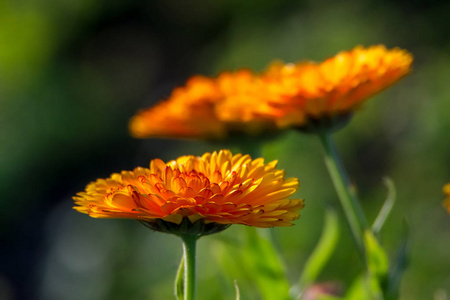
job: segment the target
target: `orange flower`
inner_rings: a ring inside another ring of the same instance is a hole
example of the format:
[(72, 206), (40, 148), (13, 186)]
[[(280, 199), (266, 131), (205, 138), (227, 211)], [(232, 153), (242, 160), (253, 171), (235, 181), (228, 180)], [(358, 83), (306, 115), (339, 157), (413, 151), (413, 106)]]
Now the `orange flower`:
[(450, 183), (449, 183), (445, 185), (443, 189), (444, 194), (446, 195), (446, 200), (445, 198), (443, 205), (447, 208), (449, 213), (450, 213)]
[(357, 47), (350, 51), (343, 52), (318, 64), (310, 62), (283, 65), (278, 62), (271, 65), (262, 79), (273, 106), (284, 111), (284, 116), (278, 120), (279, 126), (306, 126), (308, 122), (347, 115), (353, 112), (366, 99), (391, 85), (410, 72), (412, 57), (407, 51), (396, 48), (388, 50), (382, 45), (367, 48)]
[(133, 136), (141, 138), (159, 136), (172, 137), (203, 138), (221, 139), (233, 132), (241, 132), (254, 135), (284, 127), (305, 127), (318, 125), (327, 128), (351, 114), (363, 101), (392, 84), (409, 73), (413, 57), (407, 52), (397, 48), (390, 50), (381, 45), (367, 48), (357, 47), (351, 51), (343, 52), (318, 64), (311, 62), (292, 64), (273, 63), (263, 75), (257, 75), (249, 70), (243, 69), (236, 72), (223, 72), (216, 78), (196, 76), (189, 80), (184, 87), (175, 89), (168, 100), (146, 110), (140, 112), (130, 121), (130, 130)]
[(75, 209), (96, 218), (128, 218), (148, 222), (151, 226), (163, 220), (167, 224), (176, 225), (189, 220), (192, 224), (200, 220), (205, 224), (241, 224), (258, 227), (290, 226), (292, 221), (300, 217), (297, 211), (303, 208), (303, 199), (287, 200), (300, 186), (296, 178), (284, 178), (284, 171), (275, 169), (276, 161), (265, 164), (262, 158), (252, 160), (249, 155), (238, 154), (233, 156), (227, 149), (219, 152), (207, 153), (200, 157), (192, 156), (183, 156), (173, 161), (166, 163), (159, 159), (151, 160), (150, 169), (139, 167), (131, 171), (123, 171), (119, 174), (112, 174), (110, 178), (98, 180), (87, 185), (86, 190), (77, 194), (74, 198), (76, 204)]
[(274, 121), (278, 114), (277, 110), (270, 106), (266, 96), (261, 85), (262, 83), (257, 75), (246, 69), (243, 69), (233, 73), (229, 72), (224, 72), (219, 75), (216, 80), (218, 87), (224, 97), (215, 105), (215, 112), (219, 120), (227, 124), (228, 130), (233, 131), (258, 134), (264, 130), (276, 128)]
[(223, 72), (216, 78), (210, 78), (202, 76), (196, 76), (187, 81), (185, 86), (174, 90), (168, 100), (148, 109), (141, 111), (130, 120), (130, 131), (133, 136), (138, 138), (155, 137), (174, 137), (223, 139), (229, 132), (243, 132), (256, 135), (264, 130), (276, 128), (272, 114), (276, 111), (269, 106), (267, 101), (263, 101), (262, 91), (256, 76), (249, 70), (244, 69), (234, 72)]
[(203, 76), (194, 76), (187, 82), (185, 87), (176, 88), (172, 93), (170, 99), (162, 102), (151, 108), (137, 113), (130, 121), (130, 131), (134, 137), (140, 138), (149, 137), (171, 137), (184, 138), (207, 137), (222, 137), (225, 133), (225, 126), (215, 116), (214, 112), (215, 110), (214, 103), (220, 99), (221, 95), (214, 80)]

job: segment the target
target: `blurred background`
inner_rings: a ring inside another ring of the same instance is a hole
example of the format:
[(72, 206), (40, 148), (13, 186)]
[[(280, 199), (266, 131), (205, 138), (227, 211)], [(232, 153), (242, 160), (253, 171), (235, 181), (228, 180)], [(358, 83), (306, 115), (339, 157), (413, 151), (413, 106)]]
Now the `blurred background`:
[[(0, 1), (0, 262), (0, 299), (172, 299), (172, 286), (181, 253), (181, 242), (175, 237), (150, 231), (133, 220), (97, 220), (74, 211), (72, 197), (91, 181), (118, 171), (146, 165), (155, 157), (169, 160), (185, 154), (201, 154), (219, 147), (202, 142), (157, 139), (137, 140), (129, 136), (127, 122), (134, 113), (167, 97), (172, 89), (194, 74), (216, 75), (221, 71), (247, 67), (260, 72), (274, 58), (292, 62), (306, 59), (319, 61), (359, 45), (385, 44), (388, 48), (399, 47), (409, 50), (415, 57), (413, 73), (368, 102), (347, 127), (336, 135), (337, 145), (362, 198), (366, 212), (373, 220), (386, 195), (381, 179), (388, 175), (397, 185), (398, 201), (382, 233), (382, 241), (393, 260), (408, 226), (409, 230), (409, 264), (401, 284), (402, 299), (450, 299), (450, 216), (442, 207), (442, 187), (450, 178), (450, 25), (448, 1), (402, 1), (262, 0), (178, 1), (174, 0), (132, 1), (81, 0), (13, 1)], [(325, 203), (336, 198), (322, 159), (317, 137), (288, 132), (264, 145), (262, 154), (268, 161), (276, 159), (289, 176), (299, 177), (302, 186), (296, 196), (306, 199), (306, 207), (294, 227), (272, 229), (285, 260), (291, 282), (298, 280), (303, 264), (317, 241), (321, 230)], [(233, 299), (234, 283), (224, 280), (217, 265), (218, 243), (239, 232), (241, 227), (233, 226), (221, 234), (201, 239), (199, 243), (199, 299)], [(339, 282), (344, 289), (361, 268), (344, 222), (341, 218), (341, 235), (336, 253), (320, 278), (324, 282)], [(252, 294), (250, 284), (241, 286), (242, 299), (261, 299)]]

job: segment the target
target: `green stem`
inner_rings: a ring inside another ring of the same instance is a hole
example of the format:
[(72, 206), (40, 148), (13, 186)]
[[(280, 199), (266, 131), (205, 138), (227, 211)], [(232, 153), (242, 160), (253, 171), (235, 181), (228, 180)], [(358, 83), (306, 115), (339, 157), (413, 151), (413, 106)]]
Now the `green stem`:
[(329, 133), (321, 133), (319, 136), (325, 151), (325, 163), (339, 198), (342, 207), (355, 242), (360, 255), (364, 262), (366, 262), (366, 253), (363, 233), (368, 227), (364, 213), (356, 196), (343, 166), (341, 162), (334, 143)]
[(186, 234), (181, 236), (183, 242), (184, 268), (184, 300), (195, 300), (196, 273), (196, 243), (198, 236)]

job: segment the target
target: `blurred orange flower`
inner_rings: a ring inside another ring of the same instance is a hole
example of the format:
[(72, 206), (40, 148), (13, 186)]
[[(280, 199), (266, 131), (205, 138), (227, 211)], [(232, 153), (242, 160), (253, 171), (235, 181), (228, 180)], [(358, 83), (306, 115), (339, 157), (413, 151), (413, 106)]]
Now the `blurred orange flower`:
[(311, 62), (292, 64), (273, 63), (261, 76), (245, 69), (234, 72), (224, 72), (215, 78), (195, 76), (188, 80), (185, 86), (175, 89), (167, 100), (155, 106), (137, 113), (130, 122), (130, 130), (133, 136), (138, 138), (155, 137), (174, 137), (222, 139), (231, 133), (238, 132), (255, 135), (280, 128), (307, 126), (314, 122), (326, 127), (333, 125), (334, 119), (348, 116), (366, 99), (391, 85), (410, 72), (412, 57), (407, 51), (396, 48), (388, 51), (383, 45), (366, 48), (357, 47), (351, 51), (342, 52), (319, 64)]
[(411, 54), (398, 48), (388, 50), (382, 45), (365, 48), (359, 46), (350, 51), (342, 52), (318, 64), (311, 62), (292, 64), (273, 63), (262, 77), (267, 94), (272, 105), (284, 111), (284, 116), (277, 121), (280, 126), (302, 126), (311, 121), (338, 116), (346, 115), (354, 111), (366, 99), (391, 85), (410, 72), (411, 64), (413, 59)]
[(443, 189), (444, 194), (446, 195), (446, 200), (445, 198), (443, 205), (447, 208), (449, 213), (450, 213), (450, 183), (449, 183), (445, 185)]
[(96, 218), (128, 218), (153, 223), (161, 220), (174, 224), (179, 224), (187, 219), (192, 223), (200, 220), (205, 223), (230, 224), (241, 224), (258, 227), (290, 226), (292, 221), (299, 217), (298, 211), (304, 207), (302, 199), (286, 199), (295, 193), (299, 186), (297, 178), (284, 178), (284, 171), (275, 169), (276, 161), (265, 164), (262, 158), (252, 160), (250, 156), (241, 154), (233, 155), (229, 150), (221, 150), (220, 152), (206, 153), (202, 156), (183, 156), (173, 161), (166, 163), (159, 159), (152, 160), (149, 169), (140, 167), (130, 171), (113, 174), (108, 179), (100, 179), (87, 185), (86, 190), (74, 197), (76, 210)]
[(222, 93), (223, 97), (215, 106), (215, 113), (218, 119), (226, 124), (228, 131), (243, 132), (250, 134), (258, 134), (267, 129), (276, 129), (275, 118), (280, 114), (275, 108), (269, 105), (267, 96), (261, 85), (262, 83), (257, 75), (247, 69), (243, 69), (236, 72), (224, 72), (219, 75), (216, 80), (219, 89)]
[(215, 103), (222, 97), (216, 83), (213, 79), (202, 76), (194, 76), (188, 80), (185, 86), (174, 89), (169, 99), (160, 103), (149, 109), (140, 111), (131, 119), (129, 127), (132, 135), (137, 138), (156, 137), (193, 138), (200, 137), (222, 137), (225, 133), (224, 125), (215, 116)]
[(270, 107), (266, 101), (262, 101), (263, 97), (256, 76), (249, 70), (244, 69), (234, 72), (223, 72), (216, 78), (210, 78), (202, 76), (195, 76), (188, 80), (185, 86), (176, 88), (168, 99), (150, 108), (137, 113), (130, 121), (130, 132), (136, 138), (159, 137), (210, 138), (215, 139), (223, 138), (230, 132), (244, 132), (250, 134), (256, 134), (267, 128), (275, 128), (273, 117), (269, 116), (274, 109)]

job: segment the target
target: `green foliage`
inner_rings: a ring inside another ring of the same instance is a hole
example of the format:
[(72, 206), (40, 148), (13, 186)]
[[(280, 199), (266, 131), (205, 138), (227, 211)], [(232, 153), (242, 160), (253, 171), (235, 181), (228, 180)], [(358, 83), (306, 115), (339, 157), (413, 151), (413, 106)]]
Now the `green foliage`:
[(375, 278), (366, 274), (361, 274), (363, 275), (358, 276), (356, 280), (352, 284), (344, 298), (346, 300), (359, 300), (363, 299), (372, 300), (383, 300), (382, 292), (378, 282)]
[(378, 234), (382, 228), (394, 205), (396, 200), (396, 192), (394, 183), (391, 179), (386, 177), (384, 180), (384, 182), (387, 188), (388, 192), (385, 201), (372, 226), (372, 230), (374, 234)]
[(401, 279), (408, 264), (410, 246), (409, 248), (409, 233), (407, 225), (405, 225), (405, 231), (401, 240), (400, 246), (398, 247), (397, 252), (394, 259), (391, 264), (388, 276), (388, 285), (386, 293), (386, 299), (391, 300), (398, 299), (399, 295), (399, 291)]
[(247, 242), (242, 253), (246, 258), (247, 265), (253, 274), (257, 285), (264, 299), (271, 300), (279, 300), (288, 299), (289, 284), (287, 280), (282, 262), (269, 237), (268, 230), (260, 229), (261, 230), (251, 227), (246, 227)]
[(300, 280), (300, 288), (303, 290), (316, 280), (318, 276), (328, 262), (336, 247), (339, 235), (339, 227), (337, 213), (331, 209), (326, 209), (324, 224), (322, 234), (318, 243), (310, 256), (306, 262)]
[(345, 297), (346, 300), (358, 300), (362, 299), (375, 300), (381, 300), (385, 299), (387, 284), (388, 259), (384, 249), (379, 244), (372, 232), (373, 231), (367, 230), (364, 233), (364, 238), (367, 254), (367, 262), (368, 270), (364, 273), (358, 276), (349, 289)]
[(236, 300), (240, 300), (240, 292), (238, 284), (236, 280), (235, 279), (234, 283), (236, 295), (236, 299), (235, 297)]
[[(254, 295), (252, 291), (257, 291), (262, 299), (269, 300), (280, 300), (289, 299), (289, 290), (290, 286), (287, 280), (283, 264), (268, 235), (268, 229), (258, 229), (251, 227), (241, 228), (239, 240), (235, 240), (226, 244), (222, 242), (218, 243), (215, 248), (215, 255), (221, 270), (225, 272), (227, 280), (231, 282), (237, 278), (239, 283), (243, 288), (240, 289), (242, 293)], [(243, 289), (252, 289), (246, 291)]]
[(183, 276), (184, 274), (184, 264), (185, 266), (184, 254), (181, 259), (180, 264), (177, 271), (175, 282), (175, 287), (174, 285), (175, 291), (175, 295), (177, 300), (184, 300), (184, 284), (185, 284)]
[(366, 230), (364, 233), (364, 237), (366, 248), (369, 272), (375, 279), (379, 283), (381, 288), (383, 286), (387, 275), (389, 262), (385, 251), (379, 244), (379, 243), (373, 234), (372, 230)]

